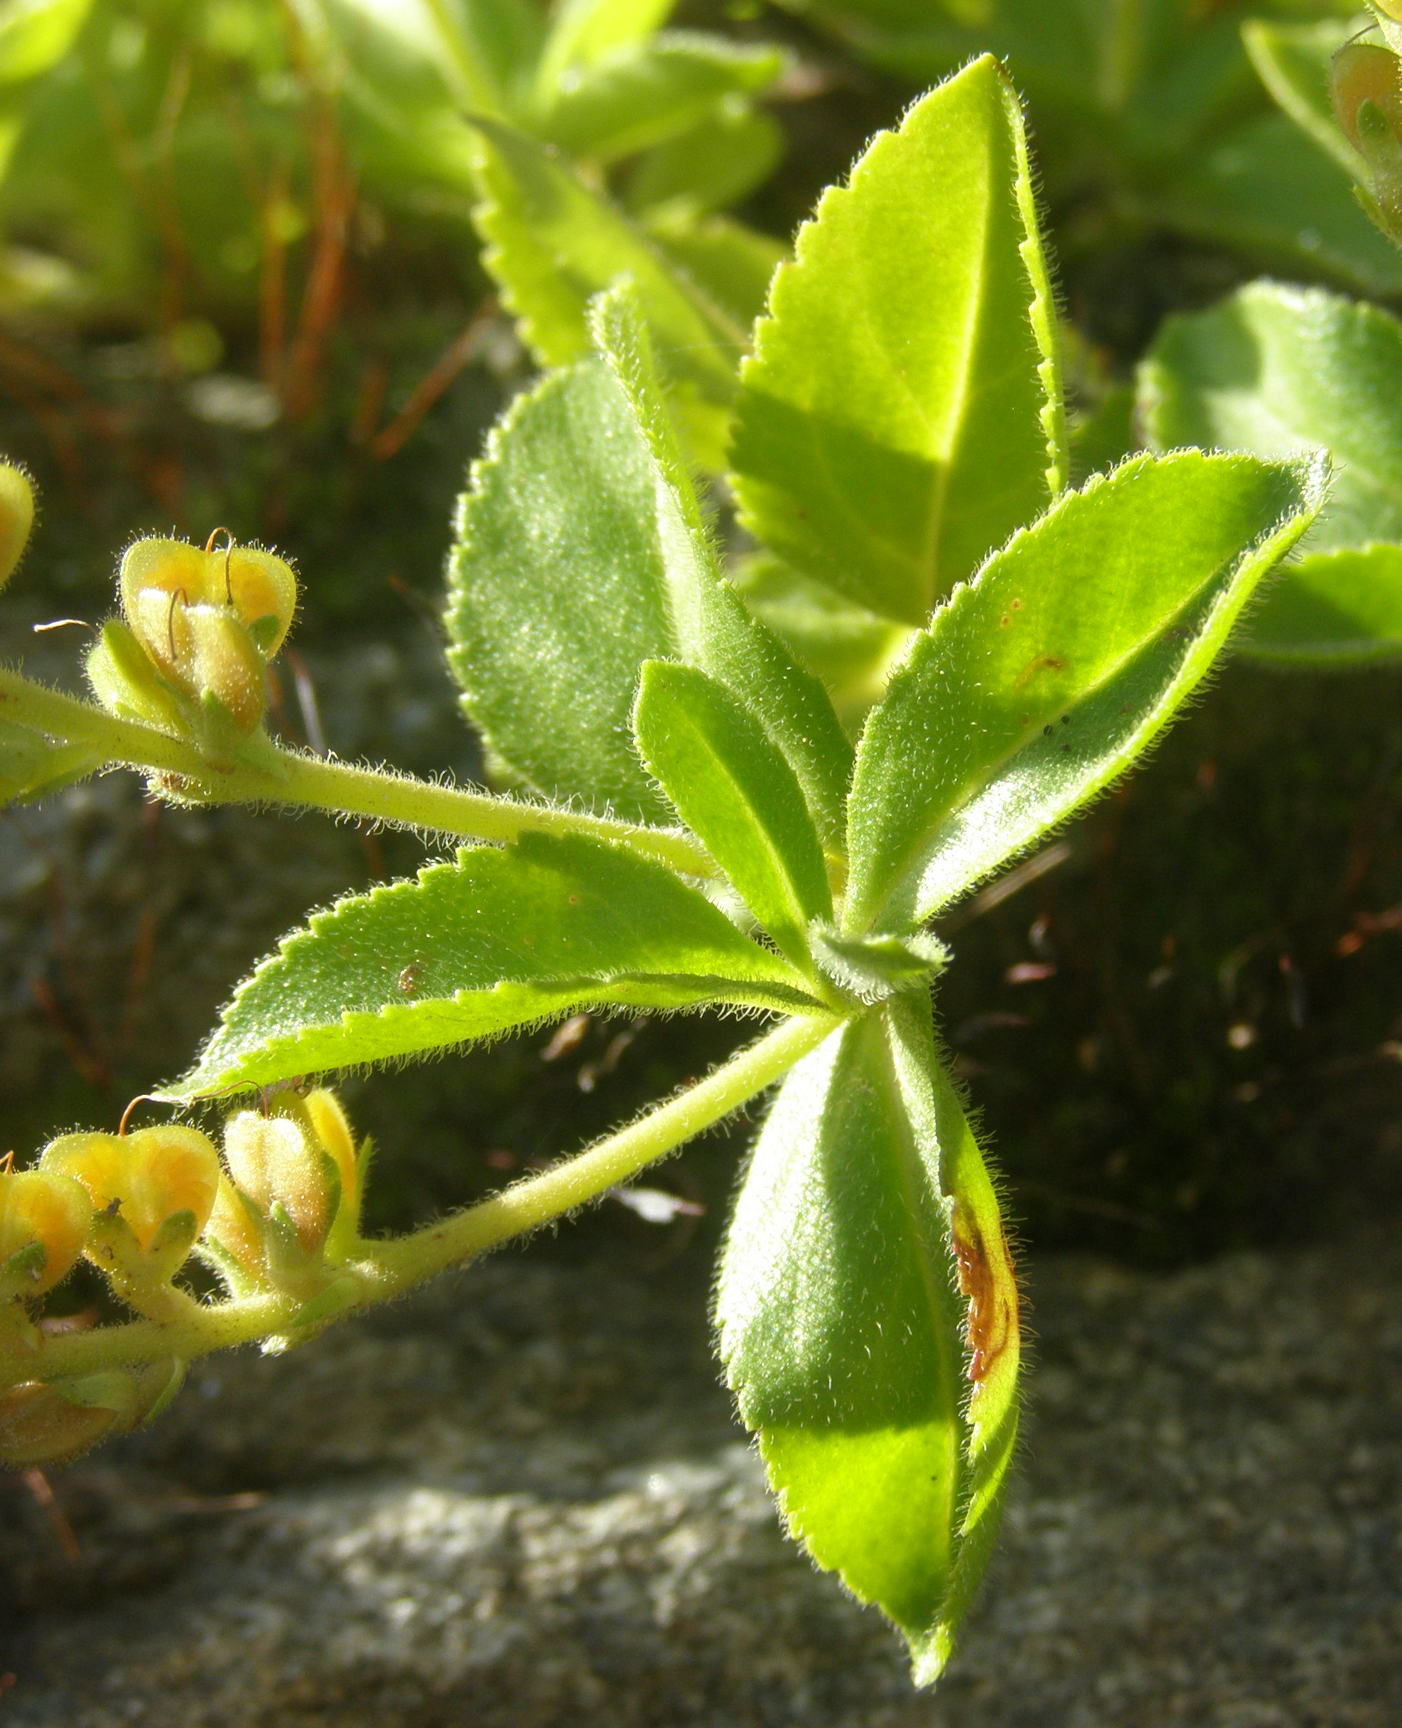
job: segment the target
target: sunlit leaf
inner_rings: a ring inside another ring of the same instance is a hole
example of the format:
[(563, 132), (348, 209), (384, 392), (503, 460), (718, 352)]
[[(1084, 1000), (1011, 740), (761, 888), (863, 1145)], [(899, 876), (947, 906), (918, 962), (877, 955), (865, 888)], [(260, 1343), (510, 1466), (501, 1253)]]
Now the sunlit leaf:
[(878, 135), (844, 187), (829, 190), (796, 241), (796, 258), (777, 273), (753, 358), (744, 365), (732, 447), (734, 484), (746, 524), (773, 552), (871, 610), (909, 622), (921, 622), (933, 601), (1046, 503), (1063, 478), (1064, 455), (1049, 288), (1039, 244), (1020, 110), (1001, 66), (985, 57), (916, 104), (897, 132)]
[(556, 94), (539, 121), (543, 137), (573, 154), (610, 162), (688, 132), (721, 108), (764, 92), (783, 72), (787, 59), (780, 49), (765, 46), (746, 47), (715, 37), (671, 33), (612, 52), (569, 80)]
[(1302, 468), (1187, 450), (1159, 458), (1140, 456), (1060, 499), (1041, 520), (1015, 537), (937, 611), (929, 629), (918, 635), (861, 739), (850, 802), (847, 930), (899, 929), (929, 916), (1037, 840), (1125, 770), (1203, 677), (1257, 586), (1302, 534), (1319, 506), (1321, 474)]
[(555, 375), (517, 403), (495, 433), (459, 508), (458, 543), (450, 565), (450, 663), (466, 695), (465, 707), (501, 760), (542, 792), (605, 802), (621, 815), (665, 821), (669, 809), (632, 750), (630, 717), (643, 661), (676, 658), (701, 667), (757, 709), (796, 773), (826, 840), (839, 836), (851, 754), (824, 692), (747, 610), (719, 572), (695, 491), (655, 378), (645, 329), (632, 298), (615, 294), (601, 304), (595, 326), (608, 363), (591, 362)]
[(765, 1007), (802, 1006), (803, 982), (780, 957), (744, 936), (714, 905), (665, 869), (619, 847), (582, 839), (532, 835), (503, 850), (485, 847), (462, 852), (456, 862), (430, 866), (417, 877), (345, 899), (294, 934), (241, 985), (191, 1072), (163, 1095), (175, 1100), (264, 1085), (306, 1073), (425, 1055), (592, 1006), (675, 1007), (725, 1000)]
[(748, 331), (738, 327), (654, 245), (644, 229), (602, 193), (585, 184), (567, 162), (524, 133), (495, 121), (477, 120), (480, 135), (479, 172), (483, 198), (474, 215), (486, 245), (484, 259), (534, 351), (548, 365), (566, 364), (588, 352), (587, 306), (591, 298), (625, 274), (633, 280), (660, 356), (672, 378), (711, 405), (726, 405), (734, 394), (736, 361), (748, 340)]
[(758, 718), (722, 685), (694, 667), (654, 661), (644, 668), (634, 722), (640, 754), (685, 823), (705, 843), (759, 923), (788, 957), (800, 966), (808, 966), (807, 928), (813, 920), (831, 918), (832, 904), (822, 850), (798, 780)]
[(862, 1600), (875, 1602), (905, 1633), (918, 1683), (937, 1677), (989, 1551), (1015, 1433), (1019, 1320), (1016, 1290), (991, 1185), (952, 1086), (934, 1054), (924, 993), (845, 1026), (791, 1072), (771, 1108), (741, 1190), (723, 1256), (717, 1295), (720, 1350), (744, 1420), (752, 1428), (791, 1532)]
[(1312, 550), (1327, 550), (1381, 540), (1402, 540), (1402, 323), (1386, 311), (1319, 290), (1262, 282), (1248, 285), (1208, 312), (1174, 317), (1164, 324), (1139, 374), (1140, 419), (1152, 444), (1162, 450), (1185, 444), (1247, 451), (1267, 459), (1288, 458), (1324, 447), (1337, 467), (1327, 505), (1311, 538)]

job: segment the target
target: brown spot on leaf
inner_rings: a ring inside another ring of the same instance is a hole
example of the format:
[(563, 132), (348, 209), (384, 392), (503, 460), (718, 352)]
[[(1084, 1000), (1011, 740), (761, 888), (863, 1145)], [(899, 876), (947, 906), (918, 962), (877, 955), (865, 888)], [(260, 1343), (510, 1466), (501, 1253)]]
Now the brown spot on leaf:
[(1064, 670), (1067, 664), (1065, 659), (1052, 655), (1040, 655), (1031, 660), (1017, 679), (1014, 687), (1020, 690), (1030, 683), (1037, 674), (1043, 671), (1051, 671), (1058, 672)]
[[(1008, 1279), (1000, 1279), (989, 1256), (988, 1246), (975, 1220), (955, 1204), (952, 1220), (953, 1243), (959, 1288), (968, 1305), (964, 1335), (971, 1355), (966, 1375), (977, 1388), (1007, 1351), (1017, 1343), (1019, 1330), (1016, 1297)], [(1005, 1239), (1000, 1241), (1000, 1260), (1010, 1266)]]

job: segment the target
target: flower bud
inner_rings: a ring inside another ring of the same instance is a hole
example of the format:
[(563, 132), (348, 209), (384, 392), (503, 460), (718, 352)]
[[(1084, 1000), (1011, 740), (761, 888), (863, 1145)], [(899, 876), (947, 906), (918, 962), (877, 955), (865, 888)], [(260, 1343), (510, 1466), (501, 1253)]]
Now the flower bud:
[(308, 1093), (302, 1104), (315, 1139), (336, 1166), (340, 1187), (340, 1204), (338, 1220), (349, 1216), (353, 1225), (358, 1222), (361, 1199), (361, 1180), (369, 1146), (368, 1140), (358, 1149), (349, 1121), (337, 1096), (329, 1089), (321, 1088)]
[(138, 1130), (124, 1137), (98, 1132), (81, 1132), (59, 1137), (43, 1151), (40, 1170), (71, 1176), (84, 1187), (97, 1213), (87, 1251), (89, 1258), (122, 1282), (147, 1286), (168, 1281), (181, 1266), (206, 1223), (214, 1203), (219, 1177), (218, 1157), (212, 1142), (200, 1132), (174, 1124)]
[(214, 1203), (202, 1237), (202, 1246), (207, 1256), (216, 1267), (233, 1295), (242, 1296), (264, 1289), (269, 1281), (264, 1242), (265, 1220), (258, 1206), (221, 1173)]
[(94, 1211), (86, 1190), (74, 1179), (47, 1171), (0, 1171), (0, 1301), (41, 1295), (63, 1280), (86, 1246)]
[(215, 550), (212, 539), (204, 549), (176, 540), (144, 539), (130, 546), (122, 561), (118, 588), (125, 621), (109, 624), (89, 658), (88, 673), (101, 702), (113, 712), (130, 713), (168, 730), (192, 731), (205, 752), (225, 752), (259, 727), (267, 702), (266, 665), (284, 639), (295, 611), (297, 587), (290, 565), (272, 553), (232, 544)]
[(33, 486), (25, 472), (12, 462), (0, 459), (0, 587), (4, 586), (18, 565), (32, 530), (35, 508)]

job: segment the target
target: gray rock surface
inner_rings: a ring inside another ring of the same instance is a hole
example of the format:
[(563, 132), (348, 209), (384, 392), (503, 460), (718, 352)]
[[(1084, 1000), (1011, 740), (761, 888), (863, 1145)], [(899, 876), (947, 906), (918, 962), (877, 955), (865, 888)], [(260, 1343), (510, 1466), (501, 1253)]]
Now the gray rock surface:
[(54, 1477), (82, 1551), (68, 1561), (41, 1507), (17, 1480), (0, 1485), (0, 1669), (14, 1678), (0, 1705), (2, 1728), (653, 1728), (1045, 1728), (1394, 1728), (1402, 1719), (1402, 1252), (1395, 1228), (1303, 1253), (1241, 1256), (1166, 1277), (1085, 1261), (1046, 1261), (1030, 1267), (1036, 1350), (1025, 1449), (1002, 1550), (953, 1670), (932, 1694), (911, 1691), (895, 1638), (781, 1540), (751, 1454), (733, 1427), (707, 1351), (704, 1260), (699, 1251), (652, 1272), (593, 1223), (567, 1259), (560, 1244), (494, 1260), (286, 1358), (211, 1360), (158, 1427)]

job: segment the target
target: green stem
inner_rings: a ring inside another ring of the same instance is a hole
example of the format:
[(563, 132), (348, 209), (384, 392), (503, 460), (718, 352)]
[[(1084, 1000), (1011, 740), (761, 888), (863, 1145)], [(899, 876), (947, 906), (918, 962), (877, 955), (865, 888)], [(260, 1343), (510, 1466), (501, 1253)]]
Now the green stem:
[(535, 1229), (596, 1198), (729, 1115), (781, 1078), (800, 1058), (819, 1045), (839, 1023), (836, 1016), (818, 1015), (789, 1019), (698, 1082), (586, 1150), (438, 1224), (382, 1246), (374, 1259), (383, 1294), (395, 1294), (438, 1272)]
[[(564, 1216), (632, 1176), (755, 1098), (826, 1038), (838, 1023), (835, 1017), (816, 1015), (786, 1020), (689, 1088), (672, 1097), (633, 1123), (558, 1164), (448, 1218), (393, 1241), (361, 1243), (362, 1259), (337, 1271), (338, 1281), (353, 1280), (359, 1288), (337, 1307), (337, 1319), (399, 1295), (441, 1272)], [(302, 1303), (283, 1294), (267, 1294), (205, 1306), (194, 1306), (164, 1322), (143, 1319), (82, 1333), (50, 1335), (26, 1371), (47, 1378), (172, 1357), (188, 1360), (215, 1350), (294, 1332)]]
[(33, 682), (12, 671), (0, 670), (0, 716), (65, 742), (85, 746), (108, 761), (156, 772), (175, 781), (163, 789), (187, 801), (207, 803), (273, 803), (314, 808), (467, 839), (505, 843), (531, 831), (625, 843), (635, 852), (687, 874), (715, 878), (719, 869), (704, 849), (681, 833), (639, 826), (544, 804), (531, 804), (332, 761), (279, 748), (263, 738), (249, 742), (244, 758), (214, 763), (189, 742), (139, 722), (117, 718), (94, 705)]

